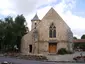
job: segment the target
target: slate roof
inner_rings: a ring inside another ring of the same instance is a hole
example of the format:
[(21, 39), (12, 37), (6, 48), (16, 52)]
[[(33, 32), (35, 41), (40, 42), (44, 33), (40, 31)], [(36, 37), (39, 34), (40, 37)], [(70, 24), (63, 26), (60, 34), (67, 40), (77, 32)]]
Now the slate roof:
[(38, 18), (37, 13), (31, 21), (39, 21), (41, 19)]

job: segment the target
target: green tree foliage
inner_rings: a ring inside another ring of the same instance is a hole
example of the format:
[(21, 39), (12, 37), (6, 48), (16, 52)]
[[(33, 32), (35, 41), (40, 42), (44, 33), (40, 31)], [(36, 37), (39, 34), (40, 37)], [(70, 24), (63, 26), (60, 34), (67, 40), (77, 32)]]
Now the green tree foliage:
[(80, 49), (85, 50), (85, 43), (79, 42), (74, 44), (74, 49)]
[(77, 37), (73, 37), (73, 39), (77, 39)]
[(67, 50), (64, 48), (62, 48), (58, 50), (58, 54), (65, 55), (63, 54), (67, 54)]
[(85, 39), (85, 34), (81, 36), (81, 39)]
[(5, 33), (4, 35), (5, 31), (5, 25), (4, 21), (0, 20), (0, 49), (3, 47), (4, 43)]
[(15, 26), (14, 24), (16, 36), (16, 43), (20, 50), (20, 47), (22, 35), (23, 37), (25, 33), (26, 35), (26, 24), (25, 26), (26, 22), (26, 21), (23, 15), (18, 16), (20, 15), (18, 15), (15, 19)]
[(26, 24), (26, 21), (23, 15), (18, 15), (13, 22), (13, 18), (9, 16), (10, 17), (5, 18), (4, 21), (0, 20), (0, 49), (3, 50), (7, 51), (8, 50), (13, 50), (15, 45), (17, 45), (18, 49), (20, 50), (21, 41), (22, 35), (23, 37), (26, 33), (26, 30), (27, 28), (25, 24)]
[[(85, 42), (76, 42), (78, 43), (74, 43), (74, 49), (79, 49), (77, 48), (85, 50)], [(84, 33), (81, 37), (81, 39), (85, 39), (85, 35)]]

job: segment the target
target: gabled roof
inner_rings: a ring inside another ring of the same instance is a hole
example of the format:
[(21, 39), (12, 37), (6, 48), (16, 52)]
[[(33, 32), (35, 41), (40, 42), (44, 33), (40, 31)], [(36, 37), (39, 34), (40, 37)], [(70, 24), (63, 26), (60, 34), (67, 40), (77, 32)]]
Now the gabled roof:
[(63, 24), (70, 29), (70, 28), (62, 18), (55, 10), (54, 8), (51, 8), (42, 19), (43, 20), (59, 20), (59, 23), (61, 20)]
[(31, 21), (36, 21), (40, 20), (37, 15), (37, 13)]
[(51, 8), (42, 19), (62, 19), (63, 20), (60, 16), (54, 9), (55, 8)]

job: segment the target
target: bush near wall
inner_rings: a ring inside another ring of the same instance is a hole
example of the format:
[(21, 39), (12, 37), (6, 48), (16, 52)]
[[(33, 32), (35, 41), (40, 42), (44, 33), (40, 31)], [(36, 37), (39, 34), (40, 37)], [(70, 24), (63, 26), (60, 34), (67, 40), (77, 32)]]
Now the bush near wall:
[(58, 54), (65, 55), (63, 54), (68, 54), (68, 51), (64, 48), (62, 48), (58, 50)]

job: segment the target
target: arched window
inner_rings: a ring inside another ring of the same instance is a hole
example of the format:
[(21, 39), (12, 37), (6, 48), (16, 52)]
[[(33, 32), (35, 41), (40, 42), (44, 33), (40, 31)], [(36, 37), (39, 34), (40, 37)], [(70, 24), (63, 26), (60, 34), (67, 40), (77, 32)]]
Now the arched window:
[(56, 28), (53, 23), (52, 23), (49, 28), (49, 37), (51, 38), (55, 38), (56, 36)]
[(33, 35), (34, 41), (38, 41), (38, 31), (36, 29), (33, 33)]

